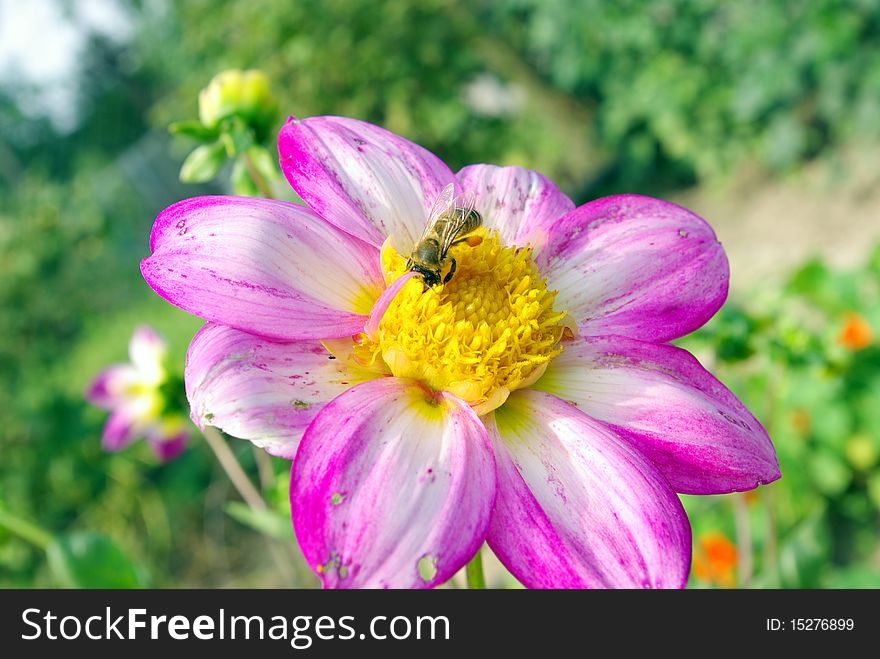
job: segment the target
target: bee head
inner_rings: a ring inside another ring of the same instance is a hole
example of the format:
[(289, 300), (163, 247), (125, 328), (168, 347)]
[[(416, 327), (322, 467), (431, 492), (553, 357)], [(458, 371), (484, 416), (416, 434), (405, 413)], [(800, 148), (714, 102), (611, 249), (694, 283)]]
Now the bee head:
[(432, 270), (418, 264), (413, 264), (408, 268), (420, 275), (424, 283), (428, 287), (432, 287), (441, 283), (441, 279), (439, 271)]

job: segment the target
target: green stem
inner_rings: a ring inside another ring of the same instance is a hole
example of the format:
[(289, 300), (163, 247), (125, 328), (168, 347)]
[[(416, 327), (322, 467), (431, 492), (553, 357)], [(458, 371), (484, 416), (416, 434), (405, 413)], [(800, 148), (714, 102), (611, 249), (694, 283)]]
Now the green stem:
[(773, 488), (761, 488), (760, 492), (765, 506), (766, 536), (764, 549), (763, 566), (764, 572), (769, 571), (776, 566), (777, 558), (777, 525), (774, 494)]
[(265, 179), (258, 170), (249, 153), (245, 150), (240, 154), (252, 180), (262, 196), (265, 198), (272, 199), (274, 198), (269, 185)]
[(0, 526), (39, 548), (45, 550), (52, 541), (52, 535), (32, 523), (1, 509), (0, 510)]
[(735, 493), (730, 497), (732, 502), (736, 535), (738, 579), (738, 585), (741, 589), (750, 587), (753, 571), (753, 546), (747, 499), (745, 493)]
[(241, 467), (237, 459), (219, 432), (213, 427), (207, 425), (203, 431), (203, 435), (208, 445), (214, 453), (224, 471), (235, 488), (244, 501), (254, 510), (267, 510), (268, 506)]
[[(269, 507), (265, 501), (242, 468), (239, 462), (219, 431), (211, 426), (206, 426), (202, 433), (209, 447), (212, 451), (232, 484), (249, 507), (256, 511), (266, 511)], [(289, 558), (274, 541), (270, 541), (268, 546), (273, 560), (287, 583), (294, 583), (296, 576), (289, 562)]]
[(485, 581), (482, 562), (481, 548), (466, 566), (466, 579), (468, 588), (473, 589), (486, 589)]
[(272, 487), (274, 480), (274, 474), (268, 454), (262, 449), (252, 444), (252, 449), (257, 467), (261, 489), (264, 494)]

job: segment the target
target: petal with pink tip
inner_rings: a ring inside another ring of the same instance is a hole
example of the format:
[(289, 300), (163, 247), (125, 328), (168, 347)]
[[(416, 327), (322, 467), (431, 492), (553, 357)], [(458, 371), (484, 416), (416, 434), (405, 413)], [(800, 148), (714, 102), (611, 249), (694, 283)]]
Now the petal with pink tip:
[(85, 393), (85, 398), (92, 404), (105, 409), (111, 410), (122, 404), (127, 398), (126, 392), (132, 387), (140, 383), (139, 374), (131, 364), (114, 364), (104, 369), (98, 373), (89, 385)]
[(370, 313), (364, 328), (364, 332), (369, 339), (376, 340), (380, 324), (388, 308), (403, 287), (410, 280), (419, 274), (413, 271), (409, 271), (399, 277), (381, 294)]
[(188, 438), (188, 434), (185, 430), (168, 437), (160, 437), (158, 436), (148, 437), (148, 441), (158, 459), (163, 462), (168, 462), (179, 456), (185, 448)]
[(313, 210), (332, 224), (379, 248), (388, 236), (393, 236), (397, 250), (406, 251), (419, 239), (426, 225), (431, 208), (444, 187), (455, 180), (451, 170), (431, 152), (378, 126), (346, 117), (320, 116), (299, 120), (291, 117), (279, 133), (278, 145), (282, 169), (292, 187)]
[(305, 429), (322, 407), (336, 396), (357, 383), (378, 375), (351, 366), (343, 360), (335, 358), (317, 341), (276, 342), (220, 325), (207, 324), (193, 338), (188, 351), (185, 372), (185, 383), (193, 421), (200, 427), (215, 426), (232, 436), (247, 440), (277, 456), (292, 459)]
[(575, 204), (548, 179), (538, 172), (519, 167), (502, 167), (491, 165), (479, 164), (465, 167), (456, 174), (465, 198), (474, 194), (476, 210), (483, 216), (484, 227), (497, 231), (504, 244), (522, 246), (530, 244), (538, 250), (547, 242), (549, 229), (555, 222), (575, 208)]
[(747, 490), (780, 478), (775, 450), (764, 428), (736, 397), (684, 350), (668, 345), (658, 345), (621, 337), (577, 338), (567, 344), (563, 353), (552, 362), (543, 377), (533, 386), (570, 402), (587, 414), (609, 425), (636, 448), (652, 460), (677, 492), (694, 494), (714, 494)]
[(727, 295), (729, 272), (727, 258), (711, 227), (700, 217), (675, 204), (639, 195), (618, 195), (597, 200), (581, 206), (549, 227), (547, 244), (538, 255), (537, 262), (550, 287), (559, 291), (555, 307), (567, 310), (577, 321), (582, 333), (589, 335), (617, 334), (659, 343), (682, 336), (702, 326), (722, 305)]
[(412, 380), (385, 378), (364, 383), (342, 394), (320, 412), (305, 433), (292, 468), (291, 501), (294, 530), (306, 559), (328, 588), (427, 588), (443, 583), (472, 558), (484, 540), (495, 495), (495, 465), (484, 426), (467, 404), (447, 393), (434, 394)]
[(130, 405), (117, 408), (110, 415), (104, 426), (102, 437), (102, 447), (108, 451), (118, 451), (126, 447), (133, 442), (146, 427), (142, 418), (134, 407)]
[(219, 196), (187, 199), (168, 208), (156, 219), (151, 236), (152, 254), (140, 266), (147, 283), (166, 300), (205, 319), (255, 334), (282, 340), (328, 338), (353, 335), (361, 331), (372, 304), (384, 289), (377, 249), (329, 225), (303, 206), (274, 200)]
[(495, 448), (498, 477), (498, 493), (488, 536), (489, 545), (505, 566), (528, 588), (681, 588), (686, 584), (691, 558), (691, 538), (688, 520), (679, 500), (653, 465), (602, 425), (561, 400), (543, 392), (517, 390), (486, 424)]

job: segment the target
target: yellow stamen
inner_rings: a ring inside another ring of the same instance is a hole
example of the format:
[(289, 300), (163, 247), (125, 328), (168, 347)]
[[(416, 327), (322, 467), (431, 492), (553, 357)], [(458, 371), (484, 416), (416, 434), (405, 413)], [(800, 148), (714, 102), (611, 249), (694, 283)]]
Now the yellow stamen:
[(129, 400), (133, 408), (136, 412), (139, 418), (150, 419), (157, 419), (161, 417), (164, 402), (160, 392), (159, 387), (149, 382), (134, 382), (125, 387), (124, 394)]
[[(569, 332), (567, 314), (553, 310), (556, 291), (549, 291), (532, 258), (531, 249), (502, 246), (496, 235), (484, 231), (478, 234), (483, 240), (453, 246), (449, 255), (457, 260), (457, 270), (449, 283), (426, 289), (418, 276), (406, 283), (388, 307), (373, 338), (359, 335), (353, 348), (352, 360), (364, 366), (383, 362), (394, 376), (417, 379), (435, 390), (449, 391), (471, 404), (479, 414), (484, 414), (502, 405), (511, 391), (532, 384), (544, 371), (548, 363), (563, 350), (559, 340)], [(407, 260), (387, 244), (382, 251), (382, 262), (387, 284), (404, 274)]]

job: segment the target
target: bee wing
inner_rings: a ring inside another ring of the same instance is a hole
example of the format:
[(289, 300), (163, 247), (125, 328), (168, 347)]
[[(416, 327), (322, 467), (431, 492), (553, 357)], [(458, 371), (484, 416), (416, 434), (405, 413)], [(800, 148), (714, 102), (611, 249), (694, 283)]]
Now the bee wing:
[(453, 207), (454, 201), (454, 183), (450, 183), (445, 186), (434, 203), (428, 217), (425, 229), (421, 237), (420, 242), (429, 234), (439, 218)]
[[(449, 248), (457, 238), (463, 229), (468, 223), (469, 214), (473, 207), (471, 206), (454, 206), (454, 217), (444, 225), (440, 237), (441, 255), (445, 256)], [(465, 201), (461, 203), (469, 203)]]
[(394, 244), (397, 251), (402, 254), (408, 254), (427, 238), (433, 231), (435, 225), (442, 216), (453, 207), (454, 199), (454, 183), (450, 183), (442, 189), (434, 203), (428, 215), (427, 220), (421, 235), (413, 243), (406, 239), (400, 244)]
[(471, 192), (463, 193), (454, 203), (456, 208), (462, 211), (460, 217), (467, 218), (471, 212), (475, 210), (477, 201), (475, 193)]

